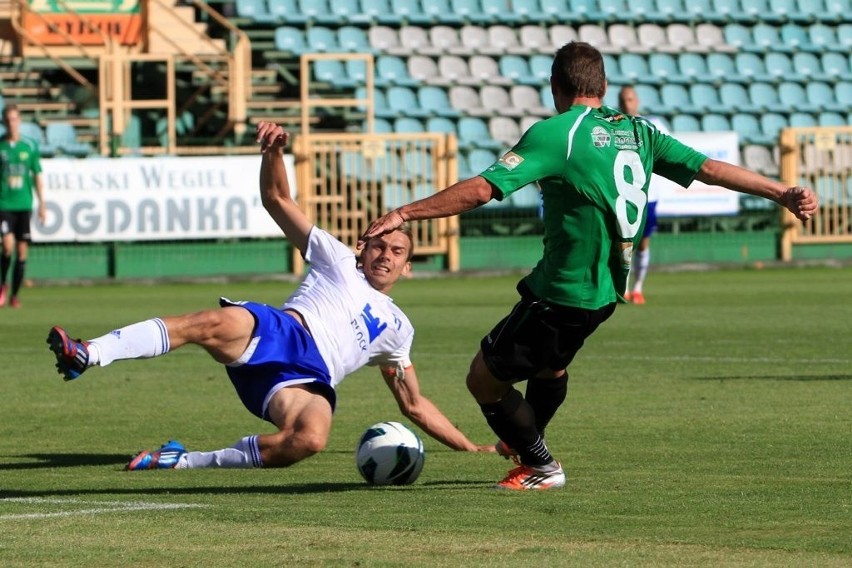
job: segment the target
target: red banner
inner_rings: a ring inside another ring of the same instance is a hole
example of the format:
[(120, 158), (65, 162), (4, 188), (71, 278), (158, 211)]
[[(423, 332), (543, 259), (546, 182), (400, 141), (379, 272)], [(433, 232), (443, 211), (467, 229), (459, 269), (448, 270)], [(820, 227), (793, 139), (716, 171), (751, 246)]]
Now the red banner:
[(122, 45), (135, 45), (141, 41), (141, 14), (85, 14), (85, 21), (79, 17), (71, 14), (54, 14), (36, 13), (27, 11), (24, 15), (23, 25), (36, 42), (53, 46), (71, 45), (75, 42), (84, 45), (104, 45), (104, 37), (112, 37)]

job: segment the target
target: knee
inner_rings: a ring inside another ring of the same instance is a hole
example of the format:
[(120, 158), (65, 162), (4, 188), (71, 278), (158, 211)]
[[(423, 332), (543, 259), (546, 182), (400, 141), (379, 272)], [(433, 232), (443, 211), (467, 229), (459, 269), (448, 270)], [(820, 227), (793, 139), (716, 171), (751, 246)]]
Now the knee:
[(508, 389), (509, 385), (502, 383), (493, 377), (483, 360), (480, 353), (471, 364), (466, 380), (466, 386), (478, 403), (483, 404), (499, 400), (505, 393)]
[(263, 466), (274, 468), (287, 467), (319, 453), (325, 449), (328, 437), (315, 432), (303, 431), (279, 436), (279, 440), (273, 446), (262, 452)]

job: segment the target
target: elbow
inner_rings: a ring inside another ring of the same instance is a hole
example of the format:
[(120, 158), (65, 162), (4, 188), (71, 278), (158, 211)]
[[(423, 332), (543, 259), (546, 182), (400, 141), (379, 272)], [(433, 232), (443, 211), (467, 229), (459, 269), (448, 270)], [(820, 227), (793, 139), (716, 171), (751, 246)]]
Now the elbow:
[(714, 184), (719, 181), (721, 173), (722, 163), (709, 157), (702, 165), (700, 170), (696, 178), (700, 181), (709, 184)]
[(476, 206), (480, 206), (492, 200), (495, 195), (495, 188), (484, 178), (478, 175), (477, 179), (478, 183), (476, 187)]

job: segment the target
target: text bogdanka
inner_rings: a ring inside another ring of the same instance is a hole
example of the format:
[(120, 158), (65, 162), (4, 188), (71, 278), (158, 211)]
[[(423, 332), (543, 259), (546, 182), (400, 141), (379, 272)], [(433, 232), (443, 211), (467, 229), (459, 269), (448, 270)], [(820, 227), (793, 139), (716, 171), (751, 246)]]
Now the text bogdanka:
[[(66, 172), (45, 174), (46, 194), (54, 197), (47, 202), (48, 218), (46, 225), (34, 227), (42, 235), (56, 234), (66, 225), (77, 235), (103, 234), (117, 236), (130, 232), (138, 234), (177, 234), (193, 231), (202, 232), (223, 230), (244, 232), (248, 227), (248, 212), (252, 206), (247, 199), (232, 195), (217, 195), (215, 190), (229, 187), (226, 171), (219, 169), (172, 169), (159, 165), (144, 165), (132, 172), (101, 171), (80, 173)], [(63, 191), (83, 192), (92, 199), (65, 200), (62, 196)], [(126, 201), (116, 194), (123, 192), (135, 197)], [(201, 191), (190, 198), (184, 191), (196, 189)], [(179, 195), (172, 195), (168, 190), (182, 190)]]

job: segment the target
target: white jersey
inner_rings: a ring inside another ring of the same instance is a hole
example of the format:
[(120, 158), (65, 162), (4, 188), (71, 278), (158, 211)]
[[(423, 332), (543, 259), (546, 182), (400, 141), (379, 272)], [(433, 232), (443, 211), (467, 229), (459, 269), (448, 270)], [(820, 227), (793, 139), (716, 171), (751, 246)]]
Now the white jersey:
[(301, 314), (329, 370), (333, 388), (349, 374), (366, 365), (382, 365), (401, 369), (410, 365), (410, 350), (413, 342), (414, 330), (407, 317), (393, 302), (391, 298), (372, 287), (356, 264), (355, 253), (326, 231), (312, 227), (305, 257), (311, 266), (307, 275), (299, 287), (283, 305), (281, 309), (292, 309)]

